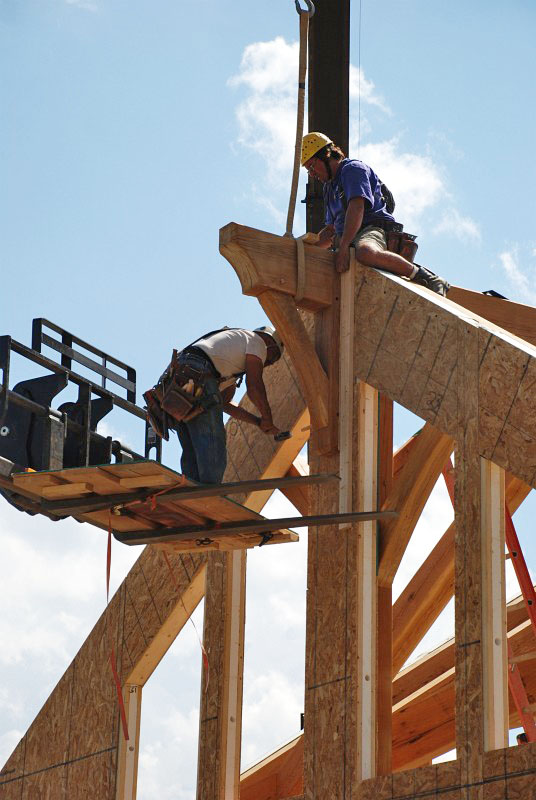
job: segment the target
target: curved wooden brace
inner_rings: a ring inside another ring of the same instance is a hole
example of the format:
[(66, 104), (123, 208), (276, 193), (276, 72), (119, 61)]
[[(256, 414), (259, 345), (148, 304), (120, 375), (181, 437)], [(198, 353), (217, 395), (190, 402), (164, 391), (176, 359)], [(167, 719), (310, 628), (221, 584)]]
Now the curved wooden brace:
[(328, 404), (329, 391), (328, 378), (321, 364), (309, 334), (291, 298), (278, 292), (270, 291), (265, 291), (258, 298), (263, 309), (279, 332), (289, 353), (293, 366), (297, 373), (311, 417), (312, 429), (319, 430), (326, 427), (329, 419)]
[(305, 279), (299, 288), (297, 247), (295, 238), (279, 236), (235, 223), (230, 223), (220, 230), (220, 253), (231, 263), (240, 281), (243, 293), (252, 296), (258, 296), (268, 289), (293, 297), (300, 296), (295, 304), (301, 308), (316, 311), (329, 307), (332, 303), (334, 278), (333, 254), (305, 242), (303, 246), (306, 264)]

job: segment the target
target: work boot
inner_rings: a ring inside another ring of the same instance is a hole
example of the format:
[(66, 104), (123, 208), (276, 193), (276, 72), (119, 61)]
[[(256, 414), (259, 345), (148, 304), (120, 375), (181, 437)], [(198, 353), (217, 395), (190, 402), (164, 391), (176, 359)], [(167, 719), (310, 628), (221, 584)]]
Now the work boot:
[(425, 287), (443, 296), (446, 296), (450, 286), (448, 282), (432, 272), (428, 269), (417, 264), (413, 264), (418, 270), (416, 275), (411, 280), (417, 284)]

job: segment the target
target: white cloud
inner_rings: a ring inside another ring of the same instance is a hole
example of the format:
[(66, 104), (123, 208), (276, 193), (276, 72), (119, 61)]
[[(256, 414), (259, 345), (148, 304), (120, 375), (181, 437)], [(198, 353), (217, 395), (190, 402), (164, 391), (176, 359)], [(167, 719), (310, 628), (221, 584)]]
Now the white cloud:
[[(299, 47), (297, 42), (288, 43), (282, 36), (270, 41), (253, 43), (245, 48), (238, 73), (228, 81), (231, 87), (245, 87), (249, 94), (239, 104), (236, 112), (239, 128), (238, 140), (240, 144), (250, 148), (266, 161), (269, 184), (276, 189), (289, 189), (293, 164), (297, 106), (297, 80)], [(387, 114), (391, 113), (382, 97), (376, 93), (374, 83), (367, 79), (363, 71), (351, 65), (350, 74), (350, 93), (352, 98), (357, 98), (360, 85), (362, 103), (377, 107)], [(362, 120), (362, 127), (367, 123)]]
[[(253, 43), (245, 48), (238, 73), (229, 80), (229, 86), (246, 89), (246, 96), (237, 105), (238, 143), (256, 153), (262, 161), (266, 176), (262, 183), (251, 182), (250, 192), (255, 201), (269, 212), (279, 228), (286, 218), (286, 205), (292, 174), (296, 120), (296, 93), (298, 42), (288, 43), (282, 36), (270, 41)], [(449, 195), (441, 167), (428, 155), (403, 151), (397, 135), (385, 141), (358, 145), (358, 132), (353, 110), (360, 91), (362, 105), (379, 109), (383, 114), (391, 116), (392, 112), (372, 81), (359, 69), (350, 65), (350, 96), (353, 107), (351, 119), (350, 150), (371, 165), (393, 191), (397, 204), (397, 216), (408, 230), (417, 227), (424, 213), (437, 210), (440, 202), (450, 201), (453, 209), (436, 223), (436, 232), (448, 232), (465, 241), (479, 242), (481, 236), (477, 223), (457, 210)], [(370, 123), (362, 113), (360, 124), (362, 138), (371, 134)], [(301, 188), (305, 183), (305, 175), (301, 175)], [(305, 189), (299, 188), (299, 196), (303, 196)], [(297, 218), (296, 227), (303, 221)]]
[[(536, 290), (534, 290), (536, 275), (536, 264), (527, 264), (525, 259), (522, 267), (521, 265), (520, 246), (517, 244), (499, 254), (499, 259), (500, 265), (507, 278), (514, 296), (513, 298), (525, 303), (536, 304)], [(536, 250), (532, 250), (532, 259), (536, 255)]]
[[(283, 742), (299, 732), (300, 714), (303, 710), (303, 683), (292, 683), (286, 674), (277, 669), (257, 676), (245, 688), (244, 697), (243, 728), (244, 744), (242, 750), (242, 765), (243, 770), (274, 750)], [(266, 735), (268, 731), (272, 742), (266, 746), (267, 742)]]
[(350, 100), (358, 100), (361, 94), (361, 102), (367, 104), (375, 106), (388, 115), (392, 115), (392, 111), (388, 106), (382, 96), (375, 92), (375, 84), (366, 78), (362, 67), (358, 68), (351, 64), (349, 74), (349, 92)]
[(366, 144), (361, 147), (360, 156), (366, 163), (373, 165), (374, 170), (387, 184), (395, 197), (396, 205), (396, 217), (403, 221), (406, 229), (411, 230), (418, 222), (424, 212), (437, 204), (446, 194), (446, 188), (440, 169), (429, 156), (424, 156), (413, 153), (401, 152), (398, 139), (395, 137), (388, 141)]
[(455, 237), (464, 242), (473, 242), (480, 243), (482, 238), (479, 226), (476, 222), (469, 217), (463, 217), (456, 208), (451, 208), (445, 211), (439, 222), (433, 229), (433, 234), (446, 233)]

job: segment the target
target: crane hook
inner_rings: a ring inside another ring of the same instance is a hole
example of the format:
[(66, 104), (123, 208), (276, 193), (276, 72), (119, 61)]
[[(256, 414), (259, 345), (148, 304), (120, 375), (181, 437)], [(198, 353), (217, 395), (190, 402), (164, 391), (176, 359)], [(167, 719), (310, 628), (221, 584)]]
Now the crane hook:
[(310, 18), (314, 15), (315, 11), (315, 7), (312, 0), (305, 0), (307, 6), (307, 10), (301, 8), (300, 4), (300, 0), (295, 0), (295, 4), (296, 8), (298, 14), (308, 14)]

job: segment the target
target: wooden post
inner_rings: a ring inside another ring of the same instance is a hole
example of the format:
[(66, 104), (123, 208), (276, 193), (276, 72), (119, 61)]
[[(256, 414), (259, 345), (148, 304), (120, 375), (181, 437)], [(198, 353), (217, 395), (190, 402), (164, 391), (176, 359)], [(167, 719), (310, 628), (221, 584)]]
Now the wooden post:
[(123, 695), (129, 735), (129, 741), (125, 740), (122, 729), (120, 735), (118, 762), (116, 800), (136, 800), (139, 751), (142, 687), (138, 685), (126, 684), (123, 688)]
[[(392, 689), (393, 667), (393, 620), (392, 587), (377, 585), (377, 628), (378, 632), (377, 651), (377, 703), (376, 712), (377, 734), (377, 760), (376, 771), (378, 775), (389, 775), (392, 770)], [(379, 453), (378, 476), (378, 500), (381, 507), (391, 491), (393, 480), (393, 403), (386, 395), (379, 395)]]
[[(376, 574), (377, 552), (376, 523), (368, 522), (342, 529), (335, 526), (309, 530), (308, 553), (304, 765), (304, 797), (310, 800), (325, 797), (341, 800), (354, 796), (360, 781), (376, 775)], [(332, 381), (340, 380), (339, 393), (340, 454), (320, 455), (317, 437), (313, 435), (310, 452), (310, 471), (340, 471), (342, 489), (328, 485), (311, 487), (311, 513), (325, 513), (351, 506), (356, 511), (377, 510), (378, 393), (369, 386), (355, 381), (354, 332), (355, 289), (351, 269), (341, 280), (340, 359), (334, 365), (329, 338), (335, 324), (326, 311), (316, 324), (316, 345), (318, 354)]]
[[(460, 319), (458, 326), (457, 380), (458, 384), (458, 429), (456, 455), (455, 519), (456, 525), (455, 556), (456, 695), (456, 743), (462, 785), (478, 784), (483, 778), (483, 753), (487, 750), (506, 746), (507, 695), (506, 666), (506, 635), (504, 603), (504, 475), (501, 470), (479, 456), (479, 392), (478, 369), (479, 361), (478, 328)], [(482, 787), (464, 792), (473, 791), (471, 798), (481, 798)]]
[(213, 553), (208, 558), (205, 604), (204, 640), (207, 648), (208, 669), (204, 667), (201, 691), (197, 800), (238, 800), (239, 792), (242, 703), (243, 659), (245, 611), (245, 589), (246, 551), (237, 550), (230, 553)]
[[(377, 553), (377, 522), (365, 522), (358, 526), (357, 625), (359, 671), (357, 681), (358, 705), (358, 758), (356, 779), (359, 781), (376, 776), (376, 754), (377, 652), (377, 592), (376, 575)], [(378, 391), (360, 381), (357, 385), (358, 403), (357, 434), (358, 454), (354, 469), (357, 507), (364, 510), (377, 508), (378, 498), (377, 476), (378, 432)]]
[(488, 460), (481, 458), (481, 497), (482, 513), (481, 535), (482, 557), (482, 621), (484, 728), (484, 751), (507, 747), (508, 743), (508, 698), (506, 608), (504, 559), (505, 549), (505, 471)]

